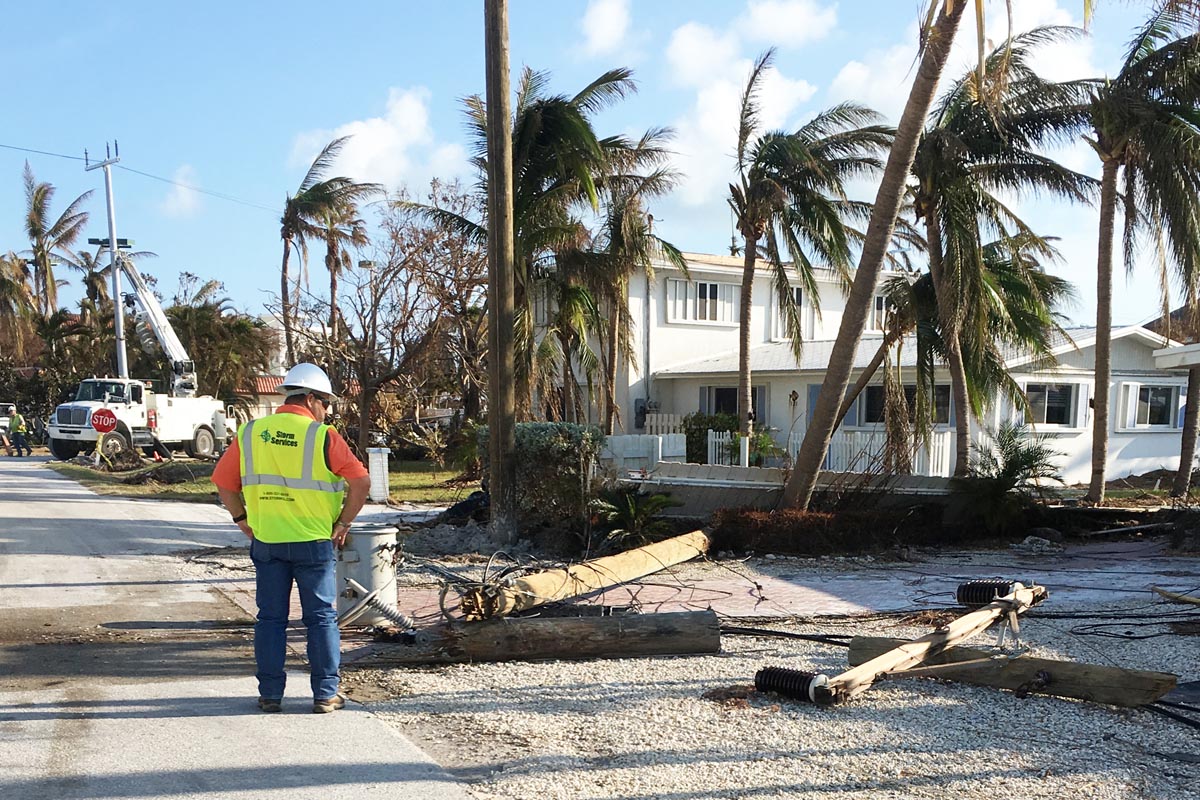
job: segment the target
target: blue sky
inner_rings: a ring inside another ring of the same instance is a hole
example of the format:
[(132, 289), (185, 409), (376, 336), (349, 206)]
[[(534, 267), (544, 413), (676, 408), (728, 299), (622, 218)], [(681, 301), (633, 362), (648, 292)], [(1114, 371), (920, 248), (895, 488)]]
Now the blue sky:
[[(6, 46), (0, 50), (0, 101), (8, 113), (0, 144), (75, 156), (103, 154), (106, 140), (119, 139), (123, 166), (238, 199), (234, 203), (120, 169), (114, 171), (118, 235), (160, 255), (142, 265), (170, 298), (181, 270), (221, 280), (237, 306), (257, 312), (277, 288), (281, 249), (277, 211), (322, 145), (335, 135), (354, 134), (337, 172), (418, 192), (433, 177), (470, 179), (460, 98), (483, 91), (483, 4), (479, 0), (331, 3), (313, 1), (191, 4), (122, 0), (103, 3), (62, 0), (6, 8)], [(637, 133), (656, 125), (676, 128), (676, 166), (686, 177), (675, 193), (652, 207), (659, 233), (687, 251), (727, 252), (731, 232), (724, 192), (733, 173), (732, 148), (737, 98), (752, 59), (768, 46), (778, 47), (777, 69), (764, 87), (764, 117), (772, 127), (788, 128), (834, 102), (856, 99), (895, 119), (906, 97), (915, 48), (918, 0), (511, 0), (510, 29), (513, 78), (524, 65), (552, 73), (552, 90), (571, 94), (609, 67), (633, 67), (641, 91), (599, 118), (601, 133)], [(23, 249), (21, 171), (27, 158), (38, 178), (56, 185), (55, 214), (81, 192), (92, 189), (90, 236), (107, 237), (102, 176), (76, 161), (0, 148), (0, 251)], [(1077, 323), (1088, 324), (1094, 310), (1096, 212), (1020, 198), (1017, 205), (1041, 233), (1059, 235), (1065, 260), (1051, 269), (1075, 282), (1081, 301), (1067, 312)], [(1090, 37), (1045, 51), (1038, 66), (1059, 79), (1113, 72), (1144, 5), (1100, 0)], [(1118, 276), (1114, 321), (1131, 323), (1151, 318), (1159, 307), (1158, 277), (1146, 258), (1128, 281)], [(1083, 0), (1013, 0), (1015, 29), (1080, 21)], [(964, 20), (952, 72), (958, 75), (969, 62), (974, 25)], [(1083, 143), (1060, 154), (1068, 165), (1096, 174), (1095, 158)], [(989, 3), (989, 34), (1004, 36), (1003, 1)], [(315, 287), (323, 281), (319, 246), (311, 254)]]

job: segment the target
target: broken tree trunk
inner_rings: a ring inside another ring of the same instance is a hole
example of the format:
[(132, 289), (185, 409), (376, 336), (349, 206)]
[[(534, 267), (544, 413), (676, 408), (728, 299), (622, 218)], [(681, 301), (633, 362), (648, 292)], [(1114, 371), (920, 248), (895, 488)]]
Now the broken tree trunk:
[[(1177, 678), (1173, 674), (1023, 656), (1013, 658), (973, 648), (955, 647), (926, 659), (924, 667), (888, 674), (889, 678), (912, 677), (939, 678), (963, 683), (1007, 689), (1022, 693), (1044, 694), (1127, 707), (1135, 707), (1155, 702), (1175, 687)], [(854, 637), (850, 643), (848, 661), (851, 666), (862, 664), (907, 642), (903, 640), (882, 637)]]
[(519, 578), (506, 585), (476, 587), (462, 596), (461, 606), (464, 616), (468, 620), (487, 619), (511, 614), (550, 602), (578, 596), (631, 581), (693, 558), (708, 551), (709, 539), (704, 532), (698, 530), (683, 535), (618, 554), (576, 564), (564, 569), (550, 570)]
[(880, 675), (903, 670), (921, 663), (939, 653), (981, 632), (1003, 617), (1020, 613), (1045, 599), (1047, 595), (1045, 588), (1037, 585), (1028, 588), (1016, 584), (1017, 588), (1014, 592), (983, 607), (965, 614), (922, 638), (904, 643), (841, 674), (828, 679), (827, 683), (814, 687), (814, 699), (825, 705), (849, 699), (867, 690)]
[(417, 665), (520, 660), (568, 660), (685, 654), (716, 653), (721, 648), (718, 616), (711, 611), (643, 615), (567, 618), (507, 618), (478, 623), (453, 623), (416, 631), (414, 642), (392, 644), (355, 662), (358, 666), (393, 665)]

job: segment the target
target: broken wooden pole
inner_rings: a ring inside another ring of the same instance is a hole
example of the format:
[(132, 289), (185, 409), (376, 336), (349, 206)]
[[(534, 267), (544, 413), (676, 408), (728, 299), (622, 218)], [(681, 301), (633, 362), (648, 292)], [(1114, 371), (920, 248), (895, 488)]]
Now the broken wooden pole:
[(522, 660), (565, 660), (715, 653), (720, 651), (720, 629), (717, 615), (711, 611), (569, 618), (506, 618), (477, 623), (452, 623), (416, 631), (412, 642), (381, 645), (377, 651), (354, 662), (357, 666), (419, 665)]
[(686, 534), (614, 555), (579, 563), (563, 569), (550, 570), (518, 578), (505, 585), (486, 585), (472, 589), (463, 595), (460, 606), (467, 621), (505, 616), (550, 602), (583, 595), (637, 579), (706, 553), (709, 546), (709, 538), (703, 531), (697, 530)]
[[(995, 687), (1023, 693), (1043, 694), (1126, 707), (1137, 707), (1157, 701), (1176, 686), (1177, 677), (1173, 674), (1024, 656), (1014, 658), (974, 648), (954, 647), (927, 658), (923, 667), (887, 674), (889, 678), (918, 677), (939, 678), (968, 684)], [(906, 640), (883, 637), (855, 637), (850, 642), (848, 664), (857, 666), (905, 644)]]
[(867, 690), (880, 675), (903, 670), (921, 663), (941, 652), (983, 631), (1002, 618), (1021, 613), (1046, 598), (1048, 592), (1041, 586), (1025, 587), (1015, 582), (1013, 591), (983, 607), (965, 614), (933, 632), (917, 640), (905, 642), (841, 674), (816, 683), (812, 688), (813, 700), (822, 704), (829, 704), (849, 699)]

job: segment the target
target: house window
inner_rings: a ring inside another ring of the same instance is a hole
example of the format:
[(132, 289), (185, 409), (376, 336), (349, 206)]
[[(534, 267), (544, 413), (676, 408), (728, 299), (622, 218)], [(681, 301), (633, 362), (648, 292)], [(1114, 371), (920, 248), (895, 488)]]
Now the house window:
[[(700, 391), (700, 412), (707, 414), (728, 414), (736, 416), (738, 409), (738, 389), (735, 385), (730, 387), (720, 386), (701, 386)], [(751, 392), (756, 424), (766, 424), (765, 395), (765, 388), (761, 386), (752, 386)]]
[[(813, 334), (810, 314), (808, 314), (803, 301), (803, 287), (789, 287), (795, 304), (801, 327), (802, 335), (806, 338), (812, 338)], [(788, 330), (784, 310), (777, 295), (773, 297), (774, 313), (772, 317), (772, 339), (777, 340), (788, 340), (792, 338)]]
[(868, 330), (880, 332), (885, 331), (887, 327), (888, 318), (895, 307), (882, 295), (876, 295), (873, 299), (867, 325)]
[(738, 317), (738, 299), (740, 291), (739, 287), (733, 284), (700, 281), (694, 282), (673, 279), (667, 281), (667, 319), (668, 323), (691, 322), (705, 322), (727, 324), (736, 324)]
[(533, 293), (533, 314), (535, 327), (544, 327), (549, 324), (551, 312), (548, 287), (543, 283), (535, 283)]
[(1075, 412), (1076, 384), (1029, 383), (1026, 388), (1026, 395), (1030, 408), (1030, 416), (1028, 421), (1036, 425), (1049, 425), (1070, 426), (1074, 424)]
[[(872, 385), (865, 388), (865, 401), (860, 406), (859, 424), (863, 425), (884, 423), (885, 392), (883, 385)], [(948, 424), (950, 420), (950, 385), (937, 385), (934, 389), (934, 424)], [(916, 406), (916, 385), (904, 385), (905, 398), (910, 414)]]
[(1142, 386), (1139, 390), (1136, 417), (1136, 425), (1159, 426), (1169, 426), (1173, 425), (1174, 410), (1176, 403), (1176, 388), (1167, 386)]

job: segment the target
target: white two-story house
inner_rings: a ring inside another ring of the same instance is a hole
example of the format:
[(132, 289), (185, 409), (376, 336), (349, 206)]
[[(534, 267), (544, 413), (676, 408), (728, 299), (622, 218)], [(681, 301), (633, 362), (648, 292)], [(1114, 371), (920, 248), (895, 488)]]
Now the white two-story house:
[[(738, 321), (742, 258), (688, 253), (690, 280), (667, 264), (658, 265), (654, 282), (639, 277), (630, 285), (629, 312), (637, 325), (634, 340), (639, 359), (638, 370), (621, 369), (616, 399), (621, 409), (621, 433), (637, 433), (644, 413), (736, 412), (738, 373)], [(801, 307), (805, 340), (799, 364), (793, 355), (775, 300), (770, 268), (759, 268), (753, 287), (751, 370), (757, 424), (768, 426), (779, 446), (795, 448), (802, 438), (826, 368), (846, 300), (833, 272), (818, 274), (819, 297), (808, 297), (799, 286), (792, 288)], [(1173, 343), (1141, 327), (1131, 326), (1113, 331), (1108, 477), (1116, 478), (1160, 468), (1177, 469), (1187, 372), (1157, 369), (1151, 352)], [(1055, 351), (1057, 365), (1035, 364), (1029, 356), (1013, 352), (1007, 365), (1030, 399), (1031, 414), (1026, 415), (1006, 401), (994, 403), (972, 429), (977, 442), (984, 442), (1002, 421), (1023, 419), (1062, 453), (1061, 467), (1068, 484), (1089, 480), (1093, 414), (1090, 401), (1094, 394), (1094, 331), (1082, 328), (1070, 330)], [(873, 471), (882, 444), (883, 390), (880, 374), (854, 404), (831, 445), (828, 468)], [(915, 471), (947, 475), (954, 464), (953, 407), (947, 372), (935, 389), (936, 425), (928, 447), (913, 458)], [(852, 384), (879, 349), (886, 310), (882, 296), (876, 298), (851, 374)], [(914, 347), (901, 344), (892, 354), (901, 374), (914, 368)]]

